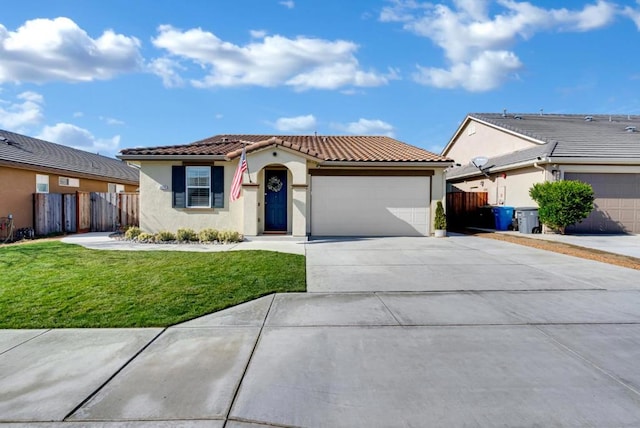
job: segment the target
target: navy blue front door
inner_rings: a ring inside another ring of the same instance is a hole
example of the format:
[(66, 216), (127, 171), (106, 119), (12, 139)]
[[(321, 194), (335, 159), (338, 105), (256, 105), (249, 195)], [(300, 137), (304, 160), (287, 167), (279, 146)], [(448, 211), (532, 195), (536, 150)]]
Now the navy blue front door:
[(265, 231), (287, 231), (287, 170), (265, 170)]

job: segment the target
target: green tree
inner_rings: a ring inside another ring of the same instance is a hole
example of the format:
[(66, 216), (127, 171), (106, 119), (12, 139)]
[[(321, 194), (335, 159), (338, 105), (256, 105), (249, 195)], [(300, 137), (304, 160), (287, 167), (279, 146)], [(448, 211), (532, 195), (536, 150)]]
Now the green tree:
[(580, 222), (588, 216), (594, 209), (594, 194), (591, 185), (579, 181), (563, 180), (564, 181), (537, 183), (528, 191), (532, 199), (538, 203), (539, 209), (539, 218), (540, 222), (554, 229), (558, 229), (564, 235), (566, 227)]

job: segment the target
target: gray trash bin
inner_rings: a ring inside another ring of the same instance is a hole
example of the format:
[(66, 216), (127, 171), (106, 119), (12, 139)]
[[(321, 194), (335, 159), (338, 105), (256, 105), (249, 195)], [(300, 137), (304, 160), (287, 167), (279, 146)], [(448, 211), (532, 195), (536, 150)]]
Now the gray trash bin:
[(540, 231), (540, 227), (538, 215), (538, 208), (534, 207), (520, 207), (516, 208), (515, 215), (517, 220), (519, 232), (524, 234), (539, 233)]

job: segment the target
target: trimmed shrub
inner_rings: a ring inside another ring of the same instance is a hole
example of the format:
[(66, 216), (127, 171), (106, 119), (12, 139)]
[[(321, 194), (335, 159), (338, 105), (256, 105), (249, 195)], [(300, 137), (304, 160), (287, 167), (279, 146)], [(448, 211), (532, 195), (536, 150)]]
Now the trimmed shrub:
[(208, 228), (200, 231), (198, 236), (200, 242), (214, 242), (219, 239), (218, 238), (218, 232), (216, 229)]
[(591, 185), (579, 181), (565, 180), (554, 182), (537, 183), (530, 189), (529, 193), (532, 199), (538, 203), (539, 208), (538, 213), (540, 222), (564, 234), (566, 227), (580, 222), (588, 216), (594, 209), (594, 193)]
[(155, 236), (152, 234), (144, 232), (141, 232), (137, 237), (137, 241), (140, 242), (147, 243), (151, 243), (155, 242)]
[(155, 241), (158, 242), (167, 242), (173, 241), (177, 240), (175, 234), (169, 231), (161, 231), (155, 234)]
[(176, 233), (176, 237), (178, 241), (198, 241), (198, 237), (196, 233), (193, 229), (185, 228), (179, 228)]
[(229, 243), (234, 243), (242, 241), (243, 239), (242, 235), (238, 232), (237, 231), (223, 230), (225, 231), (220, 231), (218, 234), (218, 241), (219, 241), (226, 244)]
[(139, 237), (139, 236), (142, 232), (142, 230), (138, 227), (132, 226), (127, 229), (124, 235), (125, 238), (129, 240), (134, 240)]

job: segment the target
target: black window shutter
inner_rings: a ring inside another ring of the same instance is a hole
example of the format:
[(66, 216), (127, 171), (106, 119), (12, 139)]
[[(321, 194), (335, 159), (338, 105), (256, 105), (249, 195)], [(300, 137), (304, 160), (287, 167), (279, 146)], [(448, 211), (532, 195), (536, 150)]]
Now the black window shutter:
[(211, 175), (212, 179), (211, 190), (212, 207), (217, 208), (224, 208), (224, 166), (211, 166)]
[(185, 189), (186, 185), (185, 178), (185, 166), (172, 166), (172, 190), (173, 194), (172, 201), (172, 207), (177, 208), (186, 208), (186, 193)]

